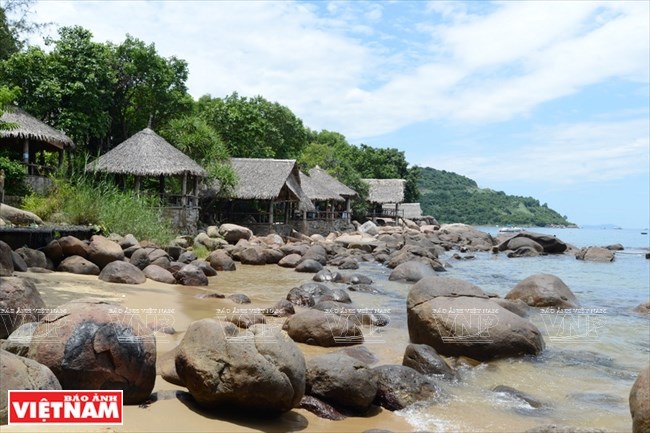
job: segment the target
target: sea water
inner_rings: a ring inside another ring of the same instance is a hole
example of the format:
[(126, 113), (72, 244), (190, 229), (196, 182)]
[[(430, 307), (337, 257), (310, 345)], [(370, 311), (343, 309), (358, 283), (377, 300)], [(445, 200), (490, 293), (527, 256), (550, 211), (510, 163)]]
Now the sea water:
[[(553, 235), (576, 247), (603, 246), (621, 243), (624, 247), (611, 263), (597, 263), (578, 260), (572, 255), (552, 255), (536, 257), (509, 258), (504, 254), (472, 253), (473, 259), (454, 260), (451, 251), (440, 259), (450, 264), (445, 276), (470, 281), (485, 290), (503, 297), (520, 281), (535, 273), (548, 273), (560, 277), (575, 294), (582, 308), (581, 312), (558, 315), (537, 309), (531, 310), (530, 319), (544, 335), (546, 349), (540, 356), (520, 359), (501, 360), (462, 371), (460, 382), (443, 385), (445, 397), (442, 402), (432, 406), (413, 407), (400, 412), (416, 430), (441, 431), (519, 431), (545, 424), (560, 424), (578, 427), (595, 427), (617, 432), (632, 430), (628, 401), (629, 391), (639, 371), (650, 366), (650, 320), (648, 316), (633, 312), (634, 307), (650, 299), (650, 261), (644, 257), (648, 250), (648, 236), (641, 234), (643, 230), (535, 229), (533, 231)], [(378, 286), (388, 294), (384, 304), (391, 308), (394, 329), (406, 329), (405, 301), (410, 285), (386, 282), (389, 270), (377, 265), (364, 264), (361, 269), (374, 277)], [(542, 408), (533, 408), (523, 401), (491, 391), (496, 385), (508, 385), (531, 395), (543, 403)], [(479, 227), (483, 230), (497, 236), (497, 228)]]

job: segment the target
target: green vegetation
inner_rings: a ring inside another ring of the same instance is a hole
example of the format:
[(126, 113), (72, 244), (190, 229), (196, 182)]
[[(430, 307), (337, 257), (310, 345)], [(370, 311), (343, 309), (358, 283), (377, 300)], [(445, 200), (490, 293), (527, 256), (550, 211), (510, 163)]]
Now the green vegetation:
[(421, 170), (420, 178), (418, 184), (421, 196), (420, 200), (423, 213), (433, 216), (441, 223), (453, 223), (458, 222), (477, 225), (520, 225), (529, 226), (570, 225), (566, 218), (550, 208), (545, 204), (540, 205), (539, 201), (531, 197), (513, 196), (507, 195), (503, 192), (479, 188), (475, 181), (452, 172), (438, 170), (427, 167)]
[(170, 224), (161, 214), (157, 197), (149, 196), (134, 197), (130, 191), (122, 191), (107, 177), (97, 178), (82, 174), (63, 177), (59, 174), (54, 180), (54, 190), (45, 196), (33, 193), (24, 198), (22, 207), (35, 213), (45, 220), (54, 222), (81, 225), (96, 225), (105, 233), (133, 234), (138, 239), (152, 241), (165, 246), (175, 237)]

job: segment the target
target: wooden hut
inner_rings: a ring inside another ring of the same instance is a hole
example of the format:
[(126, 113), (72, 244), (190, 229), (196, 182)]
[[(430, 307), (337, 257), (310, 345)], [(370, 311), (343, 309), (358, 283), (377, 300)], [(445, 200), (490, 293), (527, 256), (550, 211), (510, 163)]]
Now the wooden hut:
[[(143, 177), (152, 177), (158, 179), (161, 204), (178, 228), (185, 228), (189, 231), (196, 227), (198, 219), (198, 192), (199, 180), (207, 175), (206, 171), (196, 162), (162, 138), (149, 128), (145, 128), (86, 166), (86, 170), (98, 173), (108, 173), (120, 176), (134, 176), (134, 193), (139, 194)], [(181, 189), (180, 194), (165, 194), (165, 181), (167, 177), (181, 177)]]
[[(299, 170), (295, 160), (264, 159), (256, 158), (231, 158), (230, 164), (238, 180), (232, 191), (227, 192), (220, 204), (216, 211), (215, 219), (221, 222), (234, 222), (249, 225), (261, 224), (268, 225), (274, 224), (276, 210), (280, 210), (284, 215), (285, 222), (291, 218), (295, 210), (306, 211), (314, 211), (314, 207), (302, 188)], [(206, 193), (214, 195), (215, 187)]]
[(50, 126), (21, 109), (14, 106), (8, 106), (0, 118), (0, 122), (12, 124), (11, 129), (0, 130), (0, 148), (9, 150), (17, 155), (25, 166), (28, 176), (27, 180), (34, 189), (39, 191), (44, 188), (47, 179), (46, 176), (52, 172), (53, 167), (45, 165), (45, 152), (58, 152), (58, 165), (62, 165), (65, 151), (74, 149), (74, 143), (65, 133)]
[(358, 196), (357, 192), (343, 184), (324, 170), (317, 166), (309, 171), (309, 177), (327, 189), (337, 194), (343, 198), (345, 202), (345, 210), (341, 213), (341, 217), (350, 221), (352, 212), (351, 211), (351, 199)]
[[(406, 181), (402, 179), (361, 179), (369, 185), (368, 200), (373, 206), (371, 216), (374, 217), (385, 217), (396, 218), (403, 217), (403, 213), (399, 209), (399, 204), (404, 201), (404, 193)], [(383, 205), (389, 203), (395, 206), (391, 208), (384, 208)]]
[(317, 219), (323, 219), (330, 220), (338, 217), (334, 209), (334, 202), (344, 202), (343, 197), (327, 188), (328, 187), (302, 172), (300, 174), (301, 187), (308, 198), (314, 204), (316, 211), (311, 213), (303, 212), (303, 218), (306, 219), (309, 217)]

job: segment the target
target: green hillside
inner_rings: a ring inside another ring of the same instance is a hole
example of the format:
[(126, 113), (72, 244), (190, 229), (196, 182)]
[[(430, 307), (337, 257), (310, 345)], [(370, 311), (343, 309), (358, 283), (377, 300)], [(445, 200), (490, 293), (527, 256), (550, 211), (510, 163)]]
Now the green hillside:
[(420, 195), (420, 202), (424, 214), (433, 216), (441, 223), (454, 223), (458, 222), (475, 225), (512, 225), (533, 226), (570, 225), (566, 218), (539, 201), (531, 197), (513, 196), (507, 195), (503, 192), (480, 188), (475, 181), (464, 176), (442, 170), (438, 170), (427, 167), (422, 169), (418, 184)]

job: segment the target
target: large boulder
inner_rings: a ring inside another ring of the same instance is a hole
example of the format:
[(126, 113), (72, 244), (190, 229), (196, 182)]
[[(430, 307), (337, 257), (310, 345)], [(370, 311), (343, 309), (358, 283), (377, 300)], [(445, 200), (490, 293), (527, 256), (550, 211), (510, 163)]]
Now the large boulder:
[(120, 261), (114, 261), (106, 265), (99, 274), (99, 279), (106, 282), (124, 284), (143, 284), (146, 280), (146, 276), (142, 270), (128, 262)]
[(11, 255), (13, 263), (14, 271), (17, 272), (27, 272), (29, 267), (28, 266), (24, 259), (19, 254), (14, 251), (11, 251)]
[(295, 268), (302, 259), (302, 256), (298, 254), (294, 253), (293, 253), (283, 257), (278, 263), (279, 266), (289, 268)]
[(14, 266), (12, 256), (12, 250), (9, 245), (4, 242), (0, 240), (0, 277), (7, 276), (11, 276), (14, 271)]
[(629, 396), (629, 402), (630, 410), (633, 421), (632, 429), (633, 433), (646, 433), (650, 432), (650, 368), (647, 368), (641, 372), (634, 383)]
[(430, 264), (415, 260), (411, 260), (397, 266), (391, 273), (389, 277), (389, 281), (399, 281), (416, 282), (426, 277), (433, 277), (436, 273)]
[(8, 390), (61, 390), (61, 385), (56, 377), (49, 368), (35, 361), (8, 352), (4, 350), (0, 350), (0, 425), (8, 424)]
[(31, 342), (32, 336), (38, 325), (38, 322), (29, 322), (23, 324), (15, 330), (4, 340), (0, 344), (0, 348), (7, 351), (20, 356), (26, 356), (29, 350), (29, 346)]
[(306, 259), (302, 258), (304, 259), (295, 267), (295, 272), (312, 273), (317, 273), (323, 269), (323, 265), (316, 260), (312, 259)]
[(122, 261), (125, 257), (122, 249), (117, 243), (99, 235), (93, 235), (91, 241), (88, 247), (88, 259), (102, 269), (111, 262), (118, 261)]
[(77, 255), (73, 255), (64, 259), (57, 268), (57, 271), (62, 272), (67, 272), (75, 274), (90, 275), (100, 275), (100, 270), (97, 265), (82, 257)]
[(9, 222), (16, 225), (30, 225), (34, 224), (39, 225), (43, 225), (43, 220), (35, 214), (31, 212), (23, 210), (4, 204), (0, 203), (0, 218), (6, 222)]
[(204, 272), (196, 266), (189, 264), (185, 265), (179, 270), (173, 274), (177, 282), (182, 285), (187, 286), (206, 286), (209, 284), (208, 279)]
[(222, 224), (219, 228), (219, 235), (229, 243), (232, 244), (236, 244), (240, 239), (250, 240), (254, 233), (249, 229), (245, 227), (234, 224)]
[(542, 234), (524, 231), (514, 235), (498, 245), (498, 249), (501, 251), (508, 249), (514, 249), (509, 247), (510, 243), (515, 239), (520, 238), (527, 238), (532, 240), (543, 248), (543, 253), (556, 254), (564, 253), (568, 249), (568, 245), (553, 235)]
[(544, 247), (537, 242), (533, 239), (526, 237), (515, 236), (508, 239), (498, 246), (500, 250), (510, 250), (515, 251), (521, 248), (525, 248), (530, 249), (538, 253), (544, 252)]
[(508, 300), (515, 300), (520, 299), (528, 305), (536, 307), (548, 307), (571, 308), (578, 306), (578, 302), (575, 296), (566, 284), (558, 277), (550, 274), (540, 273), (528, 277), (517, 284), (505, 297)]
[(322, 265), (327, 265), (327, 250), (321, 245), (317, 244), (310, 246), (303, 256), (303, 260), (314, 260), (318, 262)]
[(222, 250), (215, 250), (208, 256), (206, 260), (208, 261), (211, 267), (217, 271), (236, 271), (236, 266), (235, 262), (226, 251)]
[(251, 245), (241, 251), (239, 259), (242, 264), (259, 265), (263, 265), (267, 264), (266, 259), (267, 261), (264, 248), (258, 245)]
[(340, 352), (317, 356), (307, 360), (307, 384), (306, 393), (323, 400), (338, 408), (362, 414), (368, 410), (372, 404), (377, 393), (377, 380), (373, 371), (363, 362)]
[(27, 247), (20, 247), (15, 252), (21, 256), (24, 260), (28, 267), (43, 268), (47, 268), (48, 264), (47, 258), (45, 254), (41, 251), (32, 249)]
[(51, 260), (54, 265), (58, 265), (65, 256), (64, 255), (63, 250), (58, 240), (55, 239), (51, 241), (44, 247), (41, 250), (47, 258)]
[(614, 251), (605, 248), (599, 247), (586, 247), (578, 251), (576, 255), (576, 259), (580, 260), (598, 262), (611, 262), (615, 259), (615, 255)]
[(409, 344), (406, 348), (404, 353), (402, 365), (409, 367), (425, 375), (434, 375), (441, 376), (446, 379), (454, 379), (455, 373), (443, 358), (437, 353), (433, 347), (425, 344)]
[(438, 236), (442, 241), (461, 246), (474, 250), (488, 251), (493, 247), (494, 241), (492, 237), (489, 233), (482, 232), (467, 224), (456, 223), (454, 224), (443, 224), (438, 231)]
[(293, 315), (284, 323), (283, 328), (294, 341), (318, 346), (329, 347), (363, 343), (363, 335), (361, 329), (354, 323), (347, 318), (336, 314), (315, 310), (309, 310)]
[(144, 275), (149, 279), (159, 282), (169, 284), (175, 284), (176, 280), (172, 273), (165, 269), (157, 265), (148, 265), (143, 271)]
[(490, 299), (477, 287), (463, 281), (446, 278), (428, 278), (420, 281), (411, 288), (407, 300), (407, 316), (409, 335), (412, 343), (430, 345), (439, 353), (446, 356), (465, 356), (479, 360), (486, 360), (540, 353), (544, 347), (544, 342), (540, 332), (531, 322), (509, 311)]
[(39, 321), (43, 313), (38, 311), (45, 308), (45, 304), (34, 284), (31, 280), (22, 278), (12, 277), (2, 277), (0, 280), (0, 339), (5, 339), (16, 329), (24, 323)]
[(175, 362), (177, 374), (199, 405), (210, 408), (224, 406), (233, 406), (249, 410), (267, 412), (286, 412), (297, 406), (304, 394), (305, 386), (305, 360), (297, 345), (276, 328), (270, 328), (263, 325), (255, 325), (246, 330), (239, 330), (229, 323), (219, 322), (212, 319), (203, 319), (192, 323), (178, 347)]
[(437, 385), (433, 381), (417, 371), (409, 367), (401, 365), (383, 365), (372, 369), (377, 379), (378, 388), (374, 403), (392, 411), (403, 409), (417, 402), (422, 401), (433, 400), (438, 396), (439, 392)]
[(144, 323), (136, 316), (119, 306), (98, 298), (84, 298), (61, 305), (44, 317), (33, 334), (28, 357), (49, 367), (59, 380), (64, 389), (81, 390), (113, 389), (123, 390), (124, 404), (138, 404), (148, 399), (154, 386), (156, 371), (156, 345), (154, 335)]
[(80, 256), (84, 258), (88, 258), (88, 245), (84, 242), (75, 237), (71, 236), (65, 236), (57, 240), (61, 248), (63, 253), (66, 257), (75, 255)]

